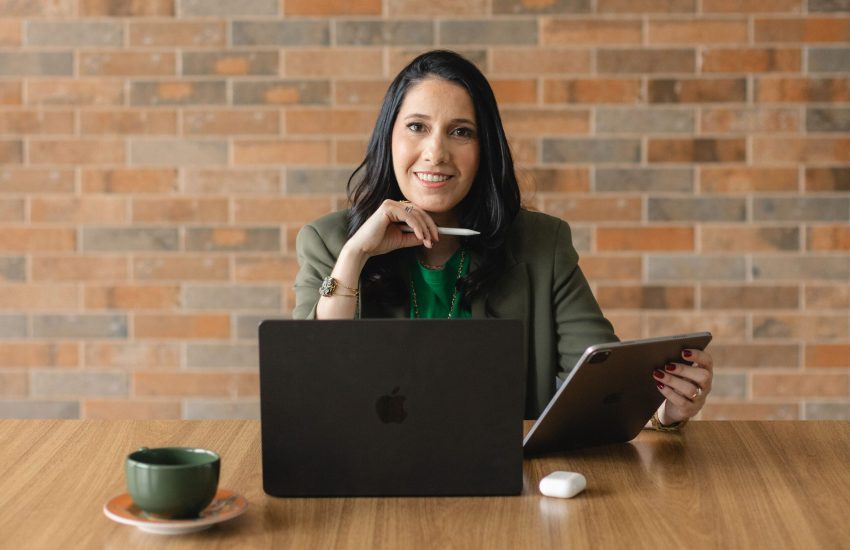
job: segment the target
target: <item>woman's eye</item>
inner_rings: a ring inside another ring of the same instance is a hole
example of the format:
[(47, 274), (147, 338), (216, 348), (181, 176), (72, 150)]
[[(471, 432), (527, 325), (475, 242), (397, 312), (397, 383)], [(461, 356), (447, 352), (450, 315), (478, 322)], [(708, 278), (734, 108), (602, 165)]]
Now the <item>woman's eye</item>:
[(414, 122), (413, 123), (409, 123), (407, 126), (411, 131), (415, 132), (419, 132), (424, 131), (424, 125), (420, 123)]
[(471, 138), (475, 136), (474, 131), (470, 128), (462, 127), (454, 129), (453, 134), (463, 138)]

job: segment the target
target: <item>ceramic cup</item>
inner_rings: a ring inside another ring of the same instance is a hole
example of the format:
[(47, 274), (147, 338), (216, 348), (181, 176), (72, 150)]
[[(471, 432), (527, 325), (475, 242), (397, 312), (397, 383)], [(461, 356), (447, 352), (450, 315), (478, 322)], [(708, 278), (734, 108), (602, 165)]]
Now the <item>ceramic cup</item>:
[(199, 513), (211, 503), (217, 490), (220, 470), (220, 458), (218, 454), (207, 449), (175, 447), (142, 448), (128, 455), (125, 461), (125, 469), (128, 491), (134, 503), (145, 512), (177, 519), (198, 517)]

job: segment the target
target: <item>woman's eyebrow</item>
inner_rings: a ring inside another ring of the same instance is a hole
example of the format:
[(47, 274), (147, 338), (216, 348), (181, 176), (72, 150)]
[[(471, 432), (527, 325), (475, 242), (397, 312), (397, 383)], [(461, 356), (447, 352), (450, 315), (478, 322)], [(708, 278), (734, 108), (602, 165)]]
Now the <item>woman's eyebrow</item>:
[[(449, 121), (453, 124), (466, 124), (474, 126), (476, 125), (473, 121), (466, 118), (456, 118)], [(411, 113), (404, 117), (405, 120), (414, 118), (419, 119), (429, 120), (432, 118), (427, 115), (419, 113)]]

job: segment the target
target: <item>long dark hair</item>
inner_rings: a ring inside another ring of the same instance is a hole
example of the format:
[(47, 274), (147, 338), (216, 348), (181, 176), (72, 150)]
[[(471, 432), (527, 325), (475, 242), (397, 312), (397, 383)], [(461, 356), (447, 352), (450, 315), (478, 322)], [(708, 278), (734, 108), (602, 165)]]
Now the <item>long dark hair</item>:
[[(397, 115), (408, 90), (414, 85), (428, 78), (438, 78), (460, 85), (470, 95), (475, 111), (479, 144), (479, 167), (470, 191), (460, 204), (461, 226), (478, 230), (482, 235), (465, 240), (463, 246), (479, 255), (481, 260), (480, 266), (458, 282), (464, 308), (470, 305), (473, 295), (486, 286), (504, 264), (504, 240), (508, 229), (520, 209), (521, 199), (512, 158), (493, 92), (486, 78), (475, 65), (457, 53), (444, 50), (436, 50), (419, 55), (396, 76), (386, 93), (362, 163), (355, 169), (348, 181), (349, 215), (349, 237), (355, 233), (386, 199), (403, 199), (393, 168), (391, 137)], [(380, 301), (399, 302), (407, 297), (407, 289), (390, 272), (390, 254), (370, 258), (364, 271), (363, 292)]]

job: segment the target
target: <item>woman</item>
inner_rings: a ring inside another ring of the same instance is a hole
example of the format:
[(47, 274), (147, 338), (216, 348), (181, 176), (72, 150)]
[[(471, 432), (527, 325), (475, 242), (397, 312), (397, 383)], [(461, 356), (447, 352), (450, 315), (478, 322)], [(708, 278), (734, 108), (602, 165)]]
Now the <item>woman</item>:
[[(587, 346), (617, 339), (608, 320), (604, 318), (581, 271), (566, 221), (522, 208), (512, 158), (491, 87), (482, 73), (469, 61), (450, 51), (431, 51), (416, 58), (398, 74), (386, 94), (364, 160), (349, 180), (350, 210), (330, 214), (304, 227), (296, 239), (300, 269), (295, 282), (296, 297), (295, 318), (348, 319), (359, 317), (486, 317), (523, 319), (528, 327), (529, 367), (525, 416), (536, 419), (554, 394), (558, 379), (563, 380)], [(660, 427), (678, 426), (700, 410), (712, 385), (712, 358), (707, 352), (686, 349), (683, 363), (669, 364), (654, 373), (659, 390), (667, 398), (653, 421)], [(437, 227), (468, 228), (481, 233), (470, 238), (439, 234)]]

